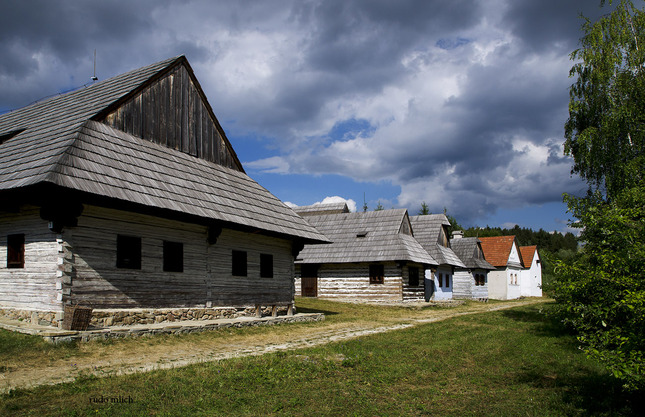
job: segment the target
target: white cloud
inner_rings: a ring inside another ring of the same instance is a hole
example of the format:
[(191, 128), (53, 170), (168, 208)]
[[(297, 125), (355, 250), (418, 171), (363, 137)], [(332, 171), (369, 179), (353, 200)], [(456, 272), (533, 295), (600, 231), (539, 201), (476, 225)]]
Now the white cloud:
[[(330, 204), (339, 203), (346, 203), (351, 213), (352, 212), (356, 212), (356, 202), (352, 199), (348, 199), (338, 196), (328, 196), (321, 201), (313, 203), (312, 205)], [(285, 202), (286, 205), (293, 208), (298, 207), (298, 206), (290, 202)]]

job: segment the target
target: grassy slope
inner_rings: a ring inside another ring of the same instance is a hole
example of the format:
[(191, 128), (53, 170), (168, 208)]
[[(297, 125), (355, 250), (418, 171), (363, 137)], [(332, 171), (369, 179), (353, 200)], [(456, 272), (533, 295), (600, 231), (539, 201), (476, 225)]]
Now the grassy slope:
[[(79, 379), (74, 383), (13, 392), (0, 398), (0, 415), (333, 415), (540, 415), (637, 415), (642, 405), (633, 398), (623, 397), (615, 382), (581, 354), (574, 339), (540, 313), (544, 304), (455, 318), (414, 328), (301, 350), (190, 366), (180, 369), (117, 377)], [(380, 314), (373, 307), (314, 302), (304, 308), (328, 310), (330, 320), (353, 320), (358, 312)], [(121, 396), (127, 403), (93, 403), (91, 399), (114, 398)]]

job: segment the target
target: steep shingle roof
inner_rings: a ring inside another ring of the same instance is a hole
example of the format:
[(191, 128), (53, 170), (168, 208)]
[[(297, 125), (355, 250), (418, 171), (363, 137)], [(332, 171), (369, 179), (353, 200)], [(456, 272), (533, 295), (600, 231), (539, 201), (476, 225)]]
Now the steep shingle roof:
[(408, 261), (436, 265), (437, 263), (407, 231), (409, 227), (407, 209), (394, 209), (368, 212), (332, 214), (317, 216), (310, 216), (306, 218), (309, 223), (330, 239), (333, 243), (326, 245), (306, 245), (298, 256), (297, 263), (338, 263), (392, 261)]
[(45, 183), (116, 200), (227, 223), (298, 238), (311, 242), (326, 242), (327, 239), (269, 192), (241, 171), (229, 168), (141, 139), (92, 120), (94, 116), (151, 80), (156, 74), (186, 58), (180, 57), (163, 61), (93, 85), (87, 88), (53, 98), (0, 116), (0, 134), (18, 129), (26, 129), (0, 145), (0, 192)]
[[(486, 260), (495, 267), (506, 267), (510, 256), (513, 244), (516, 240), (515, 236), (498, 236), (494, 237), (479, 237)], [(521, 254), (518, 254), (521, 260)]]
[(439, 238), (444, 225), (449, 227), (450, 223), (444, 214), (427, 215), (410, 216), (410, 220), (414, 236), (421, 244), (424, 248), (439, 264), (461, 267), (466, 267), (450, 247), (443, 246), (439, 242)]
[(479, 251), (479, 239), (474, 237), (469, 238), (463, 238), (451, 239), (451, 247), (454, 252), (461, 260), (466, 267), (470, 269), (481, 269), (492, 270), (496, 268), (482, 258), (477, 257), (476, 255)]
[(519, 248), (521, 253), (522, 263), (523, 267), (526, 268), (530, 268), (536, 251), (537, 251), (537, 247), (538, 246), (535, 245), (531, 246), (522, 246)]

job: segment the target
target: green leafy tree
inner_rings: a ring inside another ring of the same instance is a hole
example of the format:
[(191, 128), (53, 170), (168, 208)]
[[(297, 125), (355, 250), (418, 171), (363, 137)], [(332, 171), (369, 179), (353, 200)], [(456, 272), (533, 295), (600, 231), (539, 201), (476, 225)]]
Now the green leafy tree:
[(574, 329), (586, 353), (603, 362), (613, 375), (622, 380), (626, 388), (634, 390), (645, 389), (645, 279), (643, 275), (645, 263), (645, 49), (645, 12), (635, 7), (631, 0), (619, 0), (612, 11), (594, 22), (585, 18), (580, 48), (570, 55), (576, 62), (569, 75), (577, 78), (570, 90), (569, 118), (565, 126), (565, 153), (573, 157), (572, 171), (588, 182), (589, 188), (585, 197), (564, 196), (569, 210), (578, 221), (571, 225), (582, 228), (581, 236), (584, 246), (574, 258), (567, 261), (556, 262), (551, 292), (557, 303), (557, 312), (565, 323)]
[(579, 61), (571, 68), (570, 75), (578, 78), (570, 89), (569, 118), (565, 125), (565, 154), (571, 155), (574, 160), (572, 172), (578, 174), (589, 183), (592, 191), (598, 191), (610, 200), (614, 194), (643, 180), (643, 159), (645, 148), (645, 132), (643, 128), (645, 120), (645, 41), (643, 37), (645, 26), (645, 18), (642, 10), (637, 9), (631, 0), (621, 0), (614, 11), (595, 22), (586, 19), (582, 27), (586, 34), (581, 40), (581, 47), (571, 54), (571, 59)]
[(421, 203), (421, 209), (419, 210), (418, 215), (427, 215), (431, 214), (429, 210), (429, 208), (425, 201)]

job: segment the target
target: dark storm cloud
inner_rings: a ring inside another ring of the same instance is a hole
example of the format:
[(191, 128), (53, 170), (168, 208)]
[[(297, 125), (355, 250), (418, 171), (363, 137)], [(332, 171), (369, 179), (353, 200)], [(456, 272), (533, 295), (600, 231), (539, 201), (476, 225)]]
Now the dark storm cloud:
[(516, 36), (529, 48), (529, 52), (541, 52), (557, 50), (563, 53), (569, 53), (578, 46), (578, 39), (580, 35), (580, 25), (584, 21), (578, 17), (582, 15), (590, 19), (595, 20), (604, 13), (607, 13), (607, 8), (600, 9), (600, 0), (575, 1), (571, 0), (544, 0), (540, 1), (510, 1), (507, 10), (502, 21), (512, 32)]
[[(151, 2), (113, 1), (88, 2), (68, 1), (51, 1), (43, 0), (29, 1), (9, 0), (3, 2), (0, 18), (0, 55), (5, 64), (10, 61), (23, 63), (14, 67), (10, 75), (27, 74), (35, 69), (37, 62), (33, 59), (25, 59), (25, 56), (44, 51), (71, 65), (76, 65), (85, 56), (84, 52), (98, 43), (107, 41), (121, 44), (124, 48), (128, 46), (128, 41), (139, 32), (150, 30), (152, 24), (149, 19), (149, 9), (143, 5)], [(16, 51), (22, 51), (23, 56)]]
[(402, 188), (398, 204), (411, 207), (432, 200), (469, 219), (493, 212), (502, 204), (510, 206), (558, 200), (561, 192), (573, 189), (568, 159), (562, 156), (563, 124), (567, 117), (569, 53), (578, 45), (581, 12), (592, 17), (599, 15), (596, 0), (499, 1), (341, 0), (211, 2), (207, 1), (27, 1), (4, 0), (0, 7), (0, 110), (19, 107), (41, 97), (84, 84), (92, 73), (92, 50), (97, 49), (98, 74), (101, 79), (175, 55), (186, 54), (227, 134), (262, 138), (261, 146), (272, 146), (272, 157), (248, 165), (274, 172), (345, 175), (357, 181), (387, 181)]

